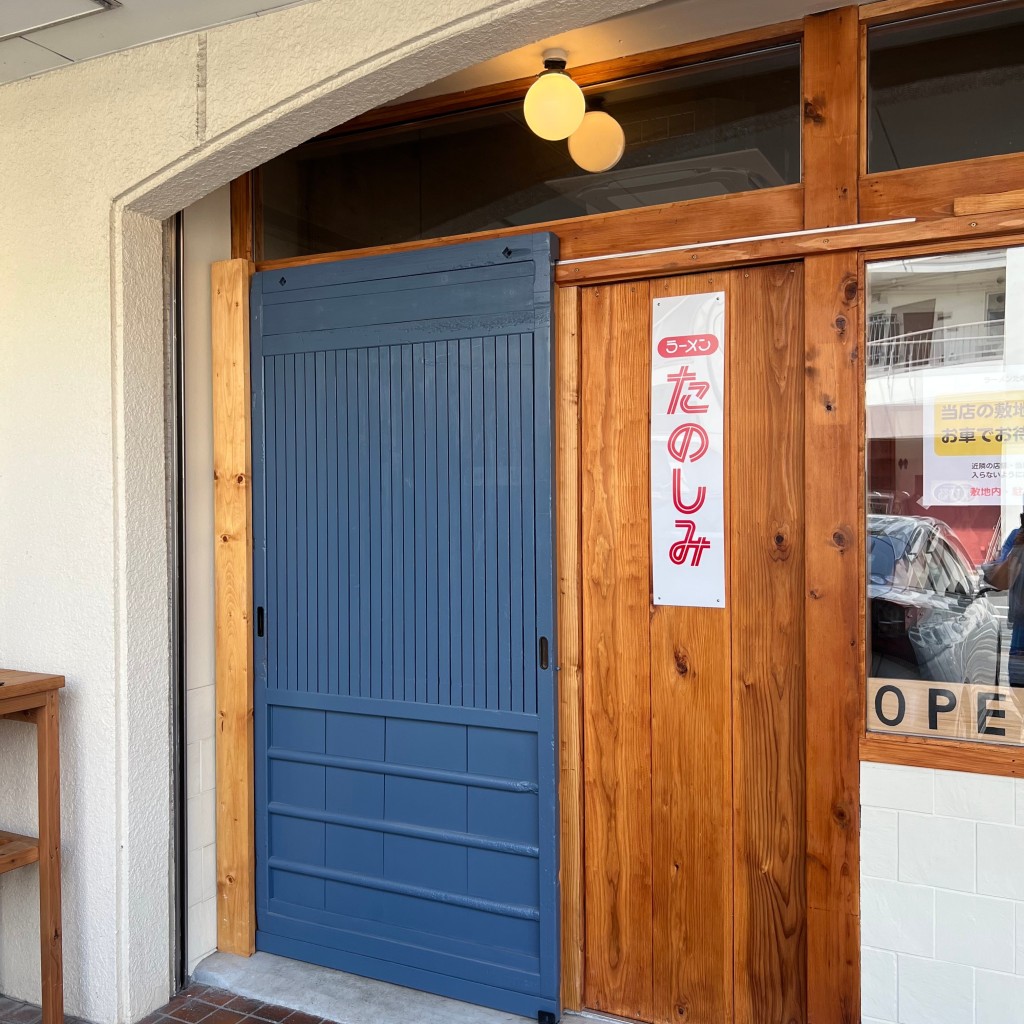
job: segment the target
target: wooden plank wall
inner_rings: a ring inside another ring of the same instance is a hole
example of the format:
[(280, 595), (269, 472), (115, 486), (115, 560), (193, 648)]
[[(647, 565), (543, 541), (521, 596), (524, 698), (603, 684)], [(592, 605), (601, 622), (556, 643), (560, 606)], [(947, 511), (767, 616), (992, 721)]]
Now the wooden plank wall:
[(650, 530), (647, 443), (650, 347), (636, 342), (650, 335), (650, 290), (646, 281), (584, 290), (582, 297), (582, 421), (583, 601), (585, 797), (585, 990), (587, 1006), (642, 1020), (654, 1020), (652, 977), (651, 772), (649, 600)]
[[(652, 729), (654, 930), (659, 1021), (732, 1021), (733, 1004), (733, 789), (731, 620), (735, 586), (729, 584), (727, 572), (727, 604), (725, 609), (654, 606), (650, 619)], [(729, 308), (730, 272), (652, 281), (652, 298), (725, 290), (727, 294), (727, 331), (732, 324)], [(650, 352), (650, 336), (636, 332), (634, 345)], [(649, 433), (645, 422), (643, 461), (649, 467)], [(724, 506), (728, 513), (732, 500), (728, 473)], [(649, 403), (649, 368), (645, 380), (645, 411)], [(644, 557), (650, 566), (650, 549)]]
[(211, 270), (214, 473), (216, 693), (216, 737), (218, 950), (249, 956), (255, 949), (255, 880), (253, 716), (252, 560), (249, 323), (249, 287), (254, 265), (244, 258), (214, 263)]
[(744, 1023), (806, 1021), (805, 845), (804, 808), (804, 617), (803, 284), (800, 264), (785, 264), (731, 272), (728, 301), (731, 423), (728, 460), (732, 477), (730, 500), (733, 790), (734, 831), (735, 1022)]
[[(801, 267), (783, 265), (582, 289), (582, 418), (586, 831), (586, 1006), (660, 1022), (801, 1021), (806, 1019), (804, 732), (803, 459), (804, 371)], [(650, 606), (649, 487), (650, 304), (652, 298), (719, 290), (727, 292), (728, 403), (726, 504), (729, 539), (728, 601), (726, 610)]]
[(580, 446), (580, 292), (570, 287), (557, 290), (555, 311), (556, 441), (556, 516), (558, 571), (558, 652), (560, 811), (560, 879), (562, 899), (562, 1003), (569, 1008), (582, 1007), (584, 951), (583, 804), (583, 679), (581, 567)]

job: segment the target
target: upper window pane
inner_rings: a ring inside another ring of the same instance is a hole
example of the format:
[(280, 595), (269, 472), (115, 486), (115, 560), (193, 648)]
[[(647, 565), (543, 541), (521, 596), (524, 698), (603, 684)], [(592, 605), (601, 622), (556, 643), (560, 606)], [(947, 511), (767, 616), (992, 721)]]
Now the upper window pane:
[(866, 363), (868, 726), (869, 731), (1021, 744), (1024, 738), (1024, 249), (999, 250), (873, 263), (867, 269), (868, 314)]
[(626, 154), (610, 172), (587, 173), (570, 159), (566, 142), (544, 142), (525, 127), (521, 103), (394, 128), (313, 141), (262, 167), (264, 256), (274, 258), (375, 246), (534, 223), (796, 183), (800, 180), (800, 86), (799, 47), (794, 44), (744, 57), (707, 63), (680, 71), (587, 90), (588, 107), (604, 109), (621, 123), (626, 133)]
[(991, 3), (973, 12), (918, 19), (870, 29), (868, 40), (868, 171), (878, 172), (1024, 151), (1024, 9)]

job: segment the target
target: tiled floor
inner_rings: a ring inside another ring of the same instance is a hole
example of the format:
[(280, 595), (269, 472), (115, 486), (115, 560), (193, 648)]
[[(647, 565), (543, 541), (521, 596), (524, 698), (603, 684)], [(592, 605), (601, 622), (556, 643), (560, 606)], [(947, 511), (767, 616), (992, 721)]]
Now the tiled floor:
[[(331, 1021), (305, 1013), (243, 997), (222, 990), (194, 984), (190, 986), (166, 1005), (145, 1018), (140, 1024), (334, 1024)], [(41, 1011), (39, 1007), (0, 996), (0, 1024), (41, 1024)], [(67, 1016), (64, 1024), (87, 1024), (79, 1019)]]
[[(11, 999), (0, 995), (0, 1024), (40, 1024), (42, 1016), (41, 1008), (35, 1005)], [(65, 1016), (65, 1024), (87, 1024), (76, 1017)]]

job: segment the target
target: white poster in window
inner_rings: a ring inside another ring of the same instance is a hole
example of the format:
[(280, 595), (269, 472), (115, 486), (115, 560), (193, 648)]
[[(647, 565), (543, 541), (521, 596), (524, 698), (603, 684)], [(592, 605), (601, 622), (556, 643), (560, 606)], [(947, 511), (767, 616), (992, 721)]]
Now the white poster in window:
[(651, 489), (653, 602), (660, 605), (724, 608), (725, 604), (724, 466), (725, 292), (655, 299), (653, 305), (651, 408)]
[(929, 370), (922, 373), (923, 399), (922, 437), (924, 478), (922, 506), (988, 505), (1018, 507), (1024, 500), (1024, 366), (1006, 366), (996, 360), (989, 369), (979, 369), (977, 365)]

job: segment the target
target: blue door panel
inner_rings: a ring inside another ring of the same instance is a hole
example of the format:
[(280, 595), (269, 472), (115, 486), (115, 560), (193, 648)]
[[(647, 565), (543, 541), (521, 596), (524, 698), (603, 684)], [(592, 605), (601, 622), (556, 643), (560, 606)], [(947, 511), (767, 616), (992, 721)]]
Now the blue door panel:
[[(551, 236), (537, 235), (257, 274), (252, 289), (255, 602), (265, 609), (266, 635), (256, 638), (257, 947), (266, 950), (524, 1014), (559, 1011), (553, 527), (550, 299), (554, 250)], [(540, 637), (549, 640), (549, 664), (537, 663)]]

